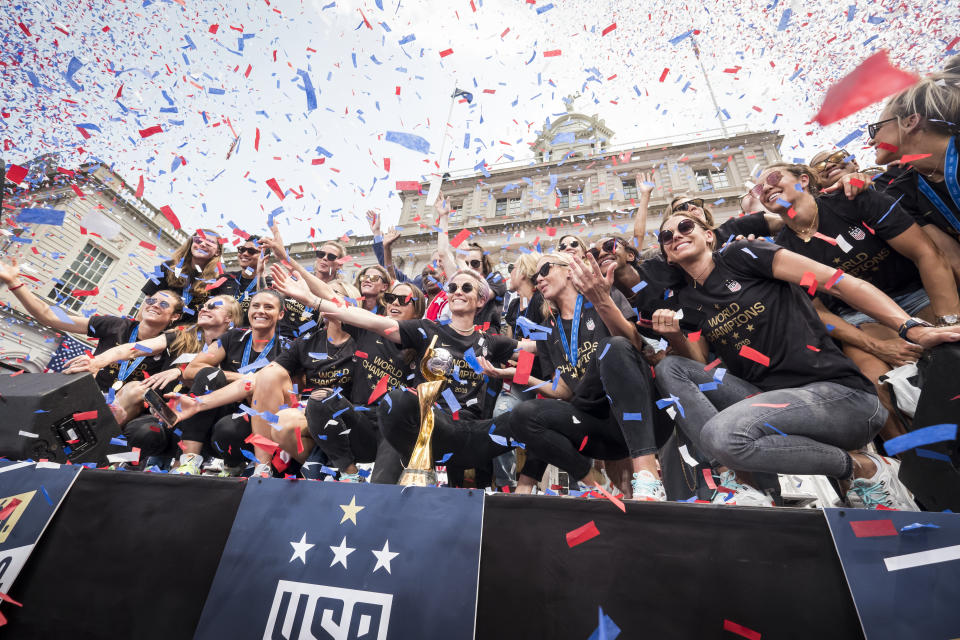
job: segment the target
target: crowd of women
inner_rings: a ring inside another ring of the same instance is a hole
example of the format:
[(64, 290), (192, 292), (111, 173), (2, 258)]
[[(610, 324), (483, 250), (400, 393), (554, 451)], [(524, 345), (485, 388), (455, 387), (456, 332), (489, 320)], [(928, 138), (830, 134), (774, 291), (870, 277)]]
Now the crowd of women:
[[(431, 344), (451, 353), (453, 365), (434, 411), (433, 453), (456, 486), (467, 469), (475, 469), (475, 482), (527, 493), (539, 490), (547, 465), (554, 465), (585, 486), (650, 501), (697, 498), (725, 504), (769, 506), (778, 502), (777, 474), (820, 475), (833, 479), (852, 507), (917, 509), (908, 491), (897, 479), (898, 462), (877, 454), (874, 444), (904, 433), (909, 426), (879, 378), (941, 344), (960, 341), (960, 157), (960, 57), (888, 100), (881, 118), (867, 128), (879, 168), (861, 170), (853, 154), (843, 149), (820, 152), (807, 165), (780, 163), (762, 169), (740, 201), (744, 213), (717, 225), (704, 199), (677, 195), (662, 218), (653, 248), (647, 248), (647, 208), (656, 177), (638, 174), (639, 203), (633, 238), (561, 236), (550, 253), (522, 252), (503, 276), (480, 245), (452, 247), (447, 237), (450, 209), (442, 195), (437, 202), (438, 250), (420, 274), (411, 278), (392, 263), (396, 230), (381, 235), (379, 216), (369, 213), (379, 264), (363, 268), (352, 285), (340, 276), (347, 250), (337, 242), (323, 243), (310, 268), (287, 255), (282, 238), (249, 236), (238, 248), (239, 271), (222, 274), (222, 236), (201, 229), (147, 281), (137, 317), (78, 317), (50, 307), (23, 286), (15, 263), (1, 265), (0, 277), (30, 314), (50, 327), (99, 339), (95, 353), (73, 360), (67, 371), (93, 373), (130, 446), (141, 449), (140, 467), (170, 468), (175, 473), (290, 474), (352, 482), (396, 483), (420, 433), (419, 363)], [(178, 417), (170, 428), (144, 412), (144, 395), (151, 389), (163, 391)]]

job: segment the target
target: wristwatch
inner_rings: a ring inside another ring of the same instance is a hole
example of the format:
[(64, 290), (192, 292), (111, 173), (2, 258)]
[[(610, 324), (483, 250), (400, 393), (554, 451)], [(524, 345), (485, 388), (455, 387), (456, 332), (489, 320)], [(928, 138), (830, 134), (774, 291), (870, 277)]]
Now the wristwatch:
[(960, 324), (960, 317), (956, 314), (948, 314), (950, 315), (937, 316), (936, 320), (937, 322), (937, 326), (948, 326)]
[(907, 336), (907, 332), (912, 328), (919, 326), (928, 327), (932, 327), (933, 325), (919, 318), (911, 317), (898, 327), (898, 334), (904, 341), (910, 341)]

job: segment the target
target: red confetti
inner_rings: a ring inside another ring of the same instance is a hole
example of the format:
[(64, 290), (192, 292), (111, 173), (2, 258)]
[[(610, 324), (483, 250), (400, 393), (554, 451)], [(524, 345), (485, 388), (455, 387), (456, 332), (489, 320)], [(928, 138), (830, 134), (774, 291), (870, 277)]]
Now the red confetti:
[(357, 350), (354, 355), (359, 358), (364, 359), (368, 358), (368, 354), (362, 351)]
[(321, 158), (317, 159), (312, 159), (311, 164), (314, 165), (320, 165), (324, 164), (325, 160), (325, 158)]
[(518, 354), (516, 372), (513, 378), (513, 383), (524, 385), (528, 383), (535, 355), (529, 352), (521, 350)]
[(712, 476), (712, 469), (706, 468), (702, 470), (703, 477), (709, 489), (716, 491), (717, 487)]
[(562, 50), (558, 49), (557, 50), (545, 51), (543, 53), (543, 57), (556, 57), (561, 55), (561, 51)]
[(445, 57), (453, 53), (453, 50), (454, 49), (450, 48), (440, 52), (439, 54), (441, 58)]
[(739, 355), (764, 366), (769, 366), (770, 362), (769, 357), (754, 349), (745, 345), (739, 350)]
[(420, 183), (416, 181), (396, 181), (395, 185), (396, 191), (420, 191)]
[(917, 83), (917, 76), (894, 67), (888, 60), (886, 50), (881, 50), (870, 57), (828, 90), (822, 107), (813, 119), (824, 127), (855, 113), (868, 106)]
[(741, 636), (750, 640), (761, 640), (761, 634), (758, 632), (726, 619), (724, 619), (723, 629)]
[(873, 520), (851, 521), (850, 525), (856, 537), (870, 537), (893, 536), (899, 535), (891, 519)]
[(300, 429), (295, 429), (295, 432), (297, 440), (297, 447), (298, 453), (303, 453), (304, 447), (302, 440), (302, 433)]
[(92, 296), (99, 295), (99, 291), (98, 287), (93, 288), (95, 289), (88, 290), (74, 289), (70, 294), (75, 297), (79, 297)]
[(468, 229), (462, 229), (457, 235), (450, 243), (451, 247), (457, 248), (466, 240), (473, 234)]
[(156, 245), (154, 245), (145, 241), (140, 241), (139, 246), (143, 247), (149, 250), (154, 251), (156, 250)]
[(571, 548), (583, 543), (599, 535), (599, 532), (593, 520), (586, 524), (566, 533), (567, 546)]
[(161, 125), (156, 125), (145, 129), (141, 129), (139, 132), (141, 137), (145, 138), (155, 134), (162, 133), (163, 131)]
[(806, 288), (809, 295), (813, 297), (816, 293), (818, 283), (815, 275), (811, 272), (805, 272), (802, 277), (800, 282), (800, 286)]
[(595, 487), (602, 495), (608, 499), (623, 512), (625, 513), (625, 506), (623, 502), (616, 497), (612, 495), (608, 492), (599, 484), (595, 483)]
[(602, 30), (601, 36), (604, 36), (616, 29), (617, 25), (618, 24), (614, 23)]
[(181, 224), (177, 217), (174, 213), (169, 205), (165, 205), (160, 208), (161, 212), (170, 224), (176, 229), (181, 229)]
[(898, 152), (899, 148), (898, 146), (883, 142), (879, 142), (876, 144), (876, 148), (886, 150), (894, 153)]
[(284, 200), (284, 195), (277, 182), (276, 178), (271, 178), (266, 181), (267, 186), (277, 195), (280, 200)]
[(831, 288), (840, 280), (844, 273), (842, 269), (837, 269), (825, 285), (825, 289), (829, 290)]
[(704, 367), (704, 371), (708, 371), (714, 368), (720, 364), (721, 364), (721, 360), (718, 358), (708, 364)]
[(864, 186), (865, 182), (862, 180), (855, 178), (850, 177), (849, 183), (853, 186), (859, 188)]
[(700, 339), (702, 334), (702, 330), (698, 330), (687, 335), (687, 339), (692, 342), (698, 342)]
[(255, 128), (255, 134), (254, 147), (257, 152), (259, 149), (260, 133), (259, 128)]
[(582, 452), (586, 445), (588, 441), (588, 436), (584, 436), (584, 437), (578, 450)]
[(255, 447), (259, 448), (271, 453), (280, 448), (277, 443), (259, 434), (251, 434), (243, 441), (251, 444)]
[(70, 184), (71, 189), (72, 189), (77, 196), (82, 199), (86, 197), (82, 190), (79, 189), (76, 185), (72, 184)]
[(664, 68), (664, 69), (659, 79), (659, 82), (664, 82), (669, 72), (669, 68)]
[(376, 386), (373, 390), (367, 403), (369, 405), (371, 404), (386, 393), (388, 389), (389, 379), (389, 375), (384, 375), (378, 382)]
[(144, 190), (145, 186), (143, 175), (139, 177), (138, 185), (135, 194), (135, 198), (142, 198), (144, 194)]
[(391, 162), (390, 158), (384, 158), (383, 160), (384, 170), (388, 172), (390, 171)]
[(946, 46), (946, 51), (951, 51), (956, 44), (960, 42), (960, 36), (953, 38), (953, 40)]
[(206, 285), (205, 290), (209, 291), (213, 290), (221, 286), (227, 280), (227, 276), (222, 276), (214, 282)]
[(94, 420), (97, 418), (98, 414), (97, 410), (90, 411), (74, 413), (72, 417), (76, 421)]
[(20, 29), (24, 32), (26, 36), (31, 37), (32, 34), (30, 32), (26, 26), (23, 22), (19, 22), (17, 23)]
[(216, 34), (218, 30), (219, 26), (218, 24), (211, 24), (208, 30), (210, 34)]
[(906, 164), (921, 159), (926, 158), (931, 156), (931, 154), (912, 154), (910, 155), (905, 155), (900, 159), (902, 164)]
[(10, 164), (6, 174), (6, 179), (14, 183), (20, 183), (27, 175), (29, 169), (15, 164)]
[(820, 352), (820, 349), (812, 345), (806, 345), (808, 349), (809, 349), (815, 352)]

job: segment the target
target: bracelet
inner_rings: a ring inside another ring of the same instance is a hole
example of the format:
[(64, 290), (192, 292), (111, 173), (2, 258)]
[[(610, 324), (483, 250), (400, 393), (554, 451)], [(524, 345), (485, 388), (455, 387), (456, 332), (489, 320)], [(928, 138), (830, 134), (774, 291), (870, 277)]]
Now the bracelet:
[(16, 290), (25, 285), (25, 283), (21, 282), (21, 283), (16, 285), (12, 287), (8, 287), (8, 291), (12, 292)]

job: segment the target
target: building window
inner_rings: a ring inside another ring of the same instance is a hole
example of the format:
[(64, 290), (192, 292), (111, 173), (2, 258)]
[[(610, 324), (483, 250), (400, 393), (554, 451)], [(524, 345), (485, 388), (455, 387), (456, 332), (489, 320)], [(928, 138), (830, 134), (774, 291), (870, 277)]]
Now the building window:
[(720, 170), (700, 169), (695, 171), (696, 182), (698, 191), (706, 191), (730, 187), (725, 168)]
[(624, 197), (624, 200), (638, 199), (638, 194), (636, 180), (634, 179), (623, 179), (622, 181)]
[(570, 190), (562, 190), (558, 199), (558, 209), (566, 209), (570, 208)]
[(519, 197), (515, 198), (501, 198), (496, 200), (495, 213), (495, 217), (505, 217), (519, 215), (522, 211), (521, 203), (522, 199)]
[(78, 311), (88, 297), (76, 297), (70, 294), (75, 290), (92, 290), (98, 287), (114, 259), (89, 242), (74, 260), (70, 268), (66, 270), (60, 280), (48, 294), (48, 299), (60, 301), (63, 306), (72, 311)]

